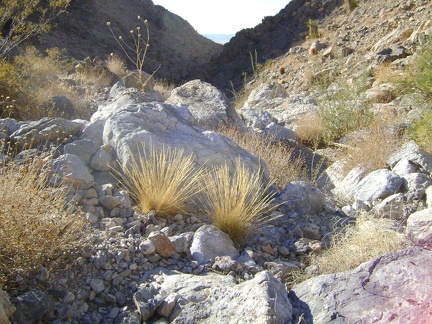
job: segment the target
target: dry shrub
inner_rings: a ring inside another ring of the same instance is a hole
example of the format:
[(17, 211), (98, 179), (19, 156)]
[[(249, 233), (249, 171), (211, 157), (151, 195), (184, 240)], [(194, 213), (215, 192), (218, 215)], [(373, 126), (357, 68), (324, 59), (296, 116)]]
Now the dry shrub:
[(27, 283), (31, 278), (30, 274), (41, 266), (49, 270), (55, 270), (60, 261), (66, 261), (68, 256), (81, 244), (84, 222), (79, 214), (72, 214), (64, 209), (64, 194), (60, 191), (46, 186), (46, 176), (48, 172), (44, 167), (51, 160), (50, 155), (35, 157), (22, 164), (10, 163), (5, 166), (0, 167), (0, 284), (6, 289), (16, 288)]
[(351, 226), (347, 226), (344, 231), (333, 235), (331, 247), (327, 250), (315, 261), (319, 267), (320, 273), (333, 273), (347, 271), (355, 268), (364, 262), (372, 260), (381, 255), (389, 252), (396, 251), (406, 246), (407, 242), (403, 235), (397, 232), (394, 228), (394, 222), (388, 219), (381, 218), (377, 219), (369, 215), (362, 215), (357, 218), (356, 224)]
[(350, 139), (345, 154), (347, 154), (340, 157), (344, 162), (344, 171), (347, 172), (360, 164), (367, 168), (370, 171), (388, 167), (387, 160), (391, 153), (395, 152), (404, 142), (403, 138), (395, 131), (388, 127), (382, 126), (375, 126), (360, 132), (358, 137)]
[(317, 149), (324, 141), (325, 133), (325, 129), (323, 125), (322, 120), (317, 114), (309, 114), (303, 118), (297, 125), (296, 132), (301, 142), (313, 148), (313, 149)]
[(117, 55), (112, 53), (111, 54), (106, 61), (106, 66), (111, 72), (115, 74), (121, 78), (124, 78), (129, 72), (126, 66), (126, 64), (124, 60)]
[(230, 138), (244, 149), (256, 155), (264, 161), (276, 186), (280, 189), (284, 188), (290, 182), (298, 180), (305, 180), (307, 177), (307, 170), (304, 159), (300, 156), (295, 156), (294, 149), (286, 146), (283, 142), (274, 140), (274, 137), (269, 136), (265, 136), (259, 133), (251, 132), (245, 132), (239, 128), (223, 126), (218, 128), (218, 132)]
[(263, 224), (271, 220), (272, 216), (266, 216), (267, 213), (274, 209), (277, 205), (271, 205), (274, 193), (271, 193), (270, 189), (272, 181), (265, 185), (262, 181), (262, 169), (257, 172), (253, 172), (245, 167), (241, 160), (237, 158), (235, 166), (234, 175), (227, 165), (214, 168), (211, 172), (207, 173), (205, 180), (205, 199), (203, 199), (203, 204), (206, 212), (215, 226), (229, 235), (232, 240), (237, 246), (241, 246), (245, 242), (249, 235), (259, 228)]
[(202, 189), (201, 183), (201, 179), (203, 175), (203, 169), (196, 169), (194, 162), (194, 157), (185, 155), (184, 150), (177, 150), (167, 146), (163, 146), (159, 149), (150, 144), (146, 146), (144, 143), (141, 147), (136, 147), (139, 157), (135, 158), (133, 153), (129, 166), (122, 166), (123, 172), (118, 174), (121, 179), (121, 183), (125, 186), (135, 199), (139, 209), (142, 213), (147, 213), (154, 209), (158, 216), (166, 217), (172, 216), (178, 213), (183, 213), (189, 211), (189, 204)]

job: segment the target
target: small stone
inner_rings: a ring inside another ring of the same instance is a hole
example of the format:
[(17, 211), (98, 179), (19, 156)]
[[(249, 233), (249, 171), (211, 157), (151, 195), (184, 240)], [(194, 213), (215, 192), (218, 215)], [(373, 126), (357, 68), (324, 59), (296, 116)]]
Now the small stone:
[(145, 255), (149, 255), (154, 253), (156, 249), (154, 244), (151, 240), (147, 239), (148, 240), (143, 241), (139, 246), (140, 251)]
[(99, 279), (91, 279), (90, 284), (91, 287), (97, 294), (103, 291), (105, 288), (103, 280)]
[(262, 251), (267, 253), (271, 255), (274, 255), (275, 253), (273, 249), (270, 244), (266, 244), (268, 245), (261, 246), (261, 249)]
[(154, 243), (155, 247), (157, 253), (163, 257), (168, 257), (172, 256), (175, 252), (176, 251), (176, 247), (175, 246), (165, 234), (161, 233), (157, 233), (150, 236), (149, 239)]
[(106, 316), (107, 318), (111, 319), (115, 319), (119, 313), (120, 311), (120, 309), (116, 307), (113, 307), (110, 311)]
[(117, 303), (116, 297), (115, 296), (111, 294), (107, 294), (105, 300), (106, 298), (106, 301), (110, 303), (115, 304)]
[(95, 214), (91, 213), (90, 214), (89, 212), (85, 214), (85, 219), (91, 224), (96, 224), (98, 222), (98, 218)]
[(120, 198), (106, 195), (108, 196), (101, 197), (99, 200), (101, 204), (109, 210), (113, 210), (112, 209), (121, 205), (121, 201)]
[(157, 309), (157, 313), (161, 316), (166, 318), (170, 318), (169, 317), (173, 311), (176, 305), (179, 295), (175, 294), (172, 294), (165, 298), (161, 305), (159, 305)]
[(75, 300), (75, 296), (72, 292), (68, 292), (66, 296), (64, 297), (63, 302), (66, 303), (70, 304), (71, 303)]
[(279, 253), (283, 256), (289, 256), (290, 252), (288, 248), (284, 246), (278, 246), (278, 248), (277, 248)]

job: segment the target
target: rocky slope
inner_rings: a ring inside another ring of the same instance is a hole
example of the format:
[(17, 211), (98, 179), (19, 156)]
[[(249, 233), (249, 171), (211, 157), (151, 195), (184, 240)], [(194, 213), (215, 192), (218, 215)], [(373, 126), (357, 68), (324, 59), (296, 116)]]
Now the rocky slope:
[(42, 48), (51, 47), (65, 48), (68, 54), (79, 60), (83, 59), (88, 56), (93, 57), (97, 56), (104, 59), (112, 52), (124, 57), (123, 53), (110, 32), (106, 24), (108, 20), (117, 36), (123, 35), (124, 39), (128, 39), (129, 31), (139, 26), (137, 18), (138, 14), (149, 22), (150, 38), (150, 45), (145, 66), (145, 70), (150, 73), (154, 71), (161, 65), (156, 76), (160, 79), (172, 80), (179, 82), (184, 79), (196, 65), (207, 62), (222, 49), (222, 45), (217, 44), (198, 34), (188, 22), (160, 6), (155, 6), (151, 0), (114, 1), (116, 0), (100, 1), (72, 0), (66, 14), (61, 15), (56, 22), (56, 26), (49, 34), (45, 35)]
[[(67, 200), (70, 210), (82, 209), (89, 224), (86, 244), (61, 271), (49, 273), (44, 267), (28, 275), (25, 287), (0, 294), (0, 321), (72, 323), (359, 323), (429, 323), (432, 312), (430, 283), (432, 259), (432, 155), (411, 141), (397, 147), (386, 159), (385, 167), (367, 171), (359, 165), (346, 174), (341, 171), (341, 161), (335, 161), (313, 184), (296, 180), (277, 192), (277, 218), (250, 238), (244, 248), (235, 247), (227, 235), (207, 223), (205, 214), (199, 208), (192, 213), (177, 214), (171, 219), (156, 218), (153, 211), (143, 214), (136, 211), (128, 194), (110, 174), (116, 160), (126, 164), (138, 143), (155, 143), (181, 148), (196, 156), (196, 163), (209, 165), (234, 164), (236, 157), (241, 157), (250, 168), (258, 169), (258, 159), (225, 137), (205, 128), (220, 124), (235, 125), (246, 131), (266, 132), (286, 142), (292, 142), (306, 154), (314, 154), (297, 141), (297, 124), (319, 108), (316, 98), (322, 94), (309, 91), (310, 77), (342, 66), (348, 81), (353, 73), (369, 71), (387, 61), (395, 68), (408, 66), (416, 50), (431, 34), (432, 7), (429, 1), (362, 1), (359, 8), (349, 12), (340, 1), (293, 1), (277, 16), (266, 18), (267, 23), (240, 33), (227, 48), (239, 41), (249, 44), (243, 52), (239, 48), (221, 54), (229, 68), (242, 72), (236, 60), (250, 62), (249, 53), (260, 43), (263, 50), (279, 51), (272, 66), (255, 76), (244, 104), (238, 112), (234, 110), (221, 92), (208, 83), (195, 80), (173, 90), (167, 99), (150, 88), (143, 94), (120, 81), (107, 90), (107, 96), (96, 97), (98, 109), (89, 121), (52, 118), (35, 121), (0, 120), (3, 139), (22, 148), (29, 137), (34, 147), (46, 142), (56, 145), (57, 134), (48, 135), (52, 129), (58, 130), (67, 140), (58, 147), (51, 180), (52, 186), (59, 185), (59, 174), (68, 192)], [(356, 222), (359, 213), (385, 220), (392, 232), (403, 238), (408, 247), (372, 259), (347, 272), (319, 275), (317, 266), (309, 263), (329, 246), (329, 237), (345, 224)], [(399, 114), (416, 109), (415, 103), (404, 104), (405, 97), (377, 99), (376, 93), (383, 90), (372, 73), (369, 77), (368, 92), (376, 110), (386, 107)], [(299, 22), (309, 18), (318, 19), (321, 32), (320, 46), (305, 38), (306, 27)], [(225, 72), (221, 62), (215, 60), (222, 72), (217, 77), (211, 69), (204, 73), (220, 85), (238, 72)], [(299, 271), (313, 277), (295, 286), (288, 279)], [(291, 28), (277, 30), (278, 25)]]

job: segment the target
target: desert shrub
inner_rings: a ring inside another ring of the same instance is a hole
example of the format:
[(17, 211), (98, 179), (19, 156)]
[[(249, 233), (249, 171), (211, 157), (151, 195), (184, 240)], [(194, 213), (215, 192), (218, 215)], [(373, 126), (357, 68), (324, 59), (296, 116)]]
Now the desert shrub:
[(307, 177), (307, 169), (303, 157), (294, 154), (294, 149), (288, 146), (283, 142), (275, 140), (275, 136), (266, 136), (262, 134), (254, 132), (247, 132), (239, 128), (233, 127), (221, 126), (216, 130), (220, 133), (230, 138), (244, 149), (258, 156), (265, 163), (276, 186), (280, 189), (284, 188), (290, 182), (298, 180), (305, 180)]
[(108, 58), (107, 58), (106, 62), (106, 66), (111, 72), (115, 74), (121, 78), (125, 77), (128, 73), (128, 69), (127, 69), (125, 61), (117, 55), (113, 53), (112, 52)]
[(411, 138), (414, 140), (427, 151), (432, 152), (432, 110), (427, 110), (429, 111), (424, 112), (421, 118), (413, 122), (410, 127), (409, 130)]
[(406, 240), (403, 235), (395, 230), (393, 221), (382, 218), (377, 219), (369, 215), (362, 215), (357, 218), (355, 225), (347, 225), (343, 230), (338, 233), (333, 234), (331, 247), (327, 250), (315, 261), (319, 268), (320, 273), (333, 273), (345, 271), (353, 269), (362, 263), (373, 259), (383, 254), (401, 249), (406, 245)]
[(241, 246), (245, 242), (249, 235), (272, 218), (266, 214), (277, 206), (272, 204), (274, 194), (270, 190), (272, 182), (265, 184), (262, 181), (262, 170), (254, 172), (246, 168), (240, 159), (237, 159), (234, 170), (232, 170), (226, 165), (214, 168), (211, 172), (207, 173), (205, 180), (205, 184), (203, 204), (205, 210), (215, 226), (229, 235), (232, 240), (237, 246)]
[(120, 178), (120, 182), (127, 188), (135, 200), (140, 211), (146, 213), (155, 210), (156, 214), (163, 217), (173, 216), (177, 213), (183, 213), (189, 210), (190, 204), (201, 190), (200, 180), (203, 174), (203, 169), (196, 169), (194, 162), (194, 157), (191, 155), (186, 155), (183, 150), (177, 150), (165, 145), (158, 149), (152, 144), (137, 147), (138, 159), (131, 154), (132, 157), (129, 165), (122, 166), (122, 173), (116, 173)]
[(346, 0), (346, 2), (348, 6), (349, 9), (352, 10), (353, 10), (359, 6), (359, 1), (357, 0)]
[(309, 19), (306, 24), (309, 30), (308, 32), (309, 36), (312, 39), (321, 37), (320, 36), (320, 34), (318, 26), (318, 22), (315, 20), (313, 20)]
[(69, 257), (76, 247), (80, 247), (84, 223), (82, 217), (78, 214), (72, 214), (64, 209), (64, 194), (60, 191), (46, 186), (45, 180), (47, 171), (45, 167), (51, 159), (49, 155), (31, 158), (25, 163), (20, 164), (12, 163), (0, 166), (0, 284), (6, 289), (16, 288), (27, 283), (31, 278), (32, 272), (44, 266), (48, 271), (57, 269), (60, 263), (65, 261)]
[(369, 171), (376, 170), (382, 168), (386, 168), (388, 165), (387, 161), (389, 156), (403, 145), (405, 139), (403, 135), (398, 133), (393, 127), (384, 125), (379, 122), (378, 123), (374, 123), (369, 127), (364, 129), (348, 139), (347, 145), (347, 149), (340, 155), (340, 159), (344, 162), (344, 170), (347, 172), (360, 164)]
[(428, 41), (415, 57), (412, 66), (410, 67), (409, 74), (408, 82), (412, 84), (414, 88), (420, 92), (426, 97), (428, 101), (432, 101), (432, 38), (429, 38)]
[(324, 138), (327, 143), (337, 140), (349, 132), (366, 127), (373, 120), (373, 114), (371, 110), (371, 105), (368, 101), (364, 92), (366, 88), (365, 84), (366, 82), (365, 76), (359, 76), (347, 81), (338, 78), (329, 88), (318, 91), (321, 95), (316, 99), (320, 108), (318, 115), (321, 119), (324, 129)]
[(127, 42), (121, 34), (118, 38), (111, 27), (111, 22), (106, 22), (109, 29), (114, 38), (123, 51), (127, 58), (134, 66), (138, 72), (137, 76), (137, 80), (140, 85), (143, 91), (145, 87), (150, 78), (154, 77), (155, 74), (159, 68), (154, 71), (148, 79), (143, 78), (143, 69), (146, 58), (147, 52), (150, 45), (150, 34), (147, 20), (143, 20), (139, 15), (138, 20), (145, 30), (145, 34), (144, 35), (141, 26), (137, 26), (135, 29), (131, 29), (129, 33), (132, 41), (132, 45)]
[[(0, 58), (0, 94), (2, 98), (3, 105), (2, 103), (0, 114), (4, 117), (8, 116), (16, 118), (20, 118), (19, 108), (25, 106), (28, 102), (30, 98), (28, 96), (23, 85), (25, 81), (21, 74), (19, 70), (15, 65), (3, 58)], [(5, 111), (5, 108), (9, 105), (5, 105), (6, 101), (10, 100), (15, 100), (15, 108), (11, 111)], [(8, 98), (7, 100), (4, 98)]]
[(315, 150), (322, 144), (324, 143), (325, 134), (325, 130), (322, 119), (315, 113), (310, 113), (305, 116), (298, 124), (296, 129), (296, 133), (302, 143), (313, 148)]
[(71, 0), (49, 0), (45, 1), (25, 0), (5, 0), (0, 3), (0, 57), (4, 57), (7, 53), (19, 45), (24, 41), (32, 37), (47, 31), (51, 28), (51, 22), (66, 10)]

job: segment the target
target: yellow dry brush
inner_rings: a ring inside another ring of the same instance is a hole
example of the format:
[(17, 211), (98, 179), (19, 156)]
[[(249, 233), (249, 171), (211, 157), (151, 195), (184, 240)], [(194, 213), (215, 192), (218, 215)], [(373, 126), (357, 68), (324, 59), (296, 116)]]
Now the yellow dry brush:
[(178, 150), (167, 146), (157, 148), (152, 144), (144, 144), (137, 148), (138, 155), (131, 155), (131, 159), (127, 166), (122, 167), (122, 172), (116, 172), (121, 182), (131, 194), (136, 201), (138, 210), (144, 214), (154, 209), (157, 215), (163, 217), (169, 217), (179, 213), (186, 213), (190, 211), (190, 206), (198, 200), (203, 211), (210, 218), (214, 225), (229, 235), (235, 244), (242, 245), (248, 236), (265, 223), (274, 218), (266, 215), (278, 206), (273, 204), (274, 192), (270, 190), (274, 182), (270, 181), (266, 185), (262, 181), (263, 169), (261, 168), (256, 172), (250, 171), (238, 158), (232, 171), (227, 164), (217, 167), (209, 171), (202, 167), (196, 168), (193, 155), (186, 155), (183, 149)]
[(134, 155), (131, 153), (131, 162), (126, 166), (122, 167), (122, 173), (117, 173), (121, 178), (120, 182), (126, 187), (136, 201), (139, 211), (143, 213), (147, 213), (152, 210), (156, 211), (157, 215), (165, 217), (172, 216), (178, 213), (186, 213), (190, 210), (188, 204), (201, 190), (201, 180), (204, 170), (201, 168), (196, 169), (193, 155), (186, 155), (183, 149), (177, 150), (168, 146), (164, 146), (157, 148), (150, 144), (137, 147), (138, 154)]
[(260, 227), (276, 217), (268, 214), (279, 205), (273, 204), (275, 192), (271, 190), (273, 182), (263, 183), (263, 170), (261, 167), (257, 172), (253, 172), (245, 166), (241, 160), (237, 158), (233, 173), (227, 164), (215, 168), (210, 172), (206, 174), (203, 204), (205, 212), (210, 218), (215, 226), (227, 233), (237, 246), (243, 245), (248, 237)]

